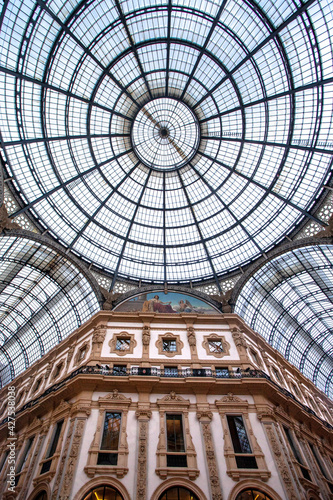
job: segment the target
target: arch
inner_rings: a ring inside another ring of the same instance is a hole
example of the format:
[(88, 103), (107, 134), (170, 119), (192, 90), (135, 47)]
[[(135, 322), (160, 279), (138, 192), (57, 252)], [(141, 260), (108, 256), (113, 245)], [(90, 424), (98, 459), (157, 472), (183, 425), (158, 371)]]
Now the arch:
[(267, 495), (273, 500), (283, 500), (283, 498), (272, 488), (266, 484), (256, 479), (246, 479), (241, 481), (236, 485), (234, 487), (231, 491), (227, 500), (237, 500), (237, 496), (242, 492), (248, 489), (257, 489), (263, 493)]
[(131, 500), (130, 496), (124, 485), (117, 479), (106, 475), (101, 475), (89, 481), (77, 491), (72, 500), (81, 500), (93, 489), (99, 486), (109, 486), (118, 490), (118, 491), (122, 496), (124, 500)]
[[(199, 500), (208, 500), (208, 498), (200, 488), (193, 482), (185, 478), (178, 477), (180, 478), (171, 478), (165, 481), (158, 486), (153, 493), (150, 500), (159, 500), (160, 496), (167, 490), (173, 487), (183, 487), (193, 492), (197, 496)], [(78, 498), (73, 500), (79, 500)]]
[[(185, 286), (180, 286), (174, 287), (170, 286), (167, 290), (168, 293), (178, 293), (188, 295), (203, 301), (215, 309), (217, 314), (220, 314), (221, 310), (221, 304), (213, 299), (205, 293)], [(160, 293), (165, 291), (165, 287), (162, 285), (149, 285), (131, 290), (121, 295), (114, 303), (114, 309), (121, 304), (126, 301), (137, 296), (147, 293), (159, 292)]]
[(44, 491), (46, 495), (46, 499), (49, 500), (51, 497), (51, 493), (49, 485), (46, 481), (43, 481), (36, 486), (36, 487), (28, 497), (27, 500), (37, 500), (39, 494), (42, 494)]

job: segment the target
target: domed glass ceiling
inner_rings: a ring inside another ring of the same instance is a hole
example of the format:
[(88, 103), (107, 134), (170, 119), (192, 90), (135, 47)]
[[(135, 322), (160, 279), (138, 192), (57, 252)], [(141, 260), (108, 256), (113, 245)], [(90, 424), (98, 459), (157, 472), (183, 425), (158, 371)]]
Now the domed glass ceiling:
[(22, 372), (71, 333), (101, 308), (91, 285), (81, 271), (67, 258), (45, 244), (25, 237), (4, 235), (0, 239), (0, 324), (0, 388)]
[(333, 399), (333, 345), (332, 341), (333, 333), (333, 245), (319, 245), (311, 247), (304, 247), (284, 254), (267, 263), (248, 280), (242, 290), (237, 300), (235, 312), (242, 316), (245, 322), (261, 335), (288, 360), (316, 384), (318, 388), (326, 392), (329, 397)]
[(186, 282), (217, 278), (257, 258), (291, 232), (310, 212), (330, 174), (333, 148), (330, 133), (332, 121), (332, 49), (329, 31), (333, 29), (330, 2), (325, 0), (305, 2), (261, 0), (257, 2), (238, 0), (109, 1), (9, 0), (3, 13), (1, 37), (0, 76), (4, 94), (0, 124), (2, 146), (9, 174), (22, 202), (22, 211), (37, 219), (39, 226), (76, 254), (113, 275), (113, 285), (117, 277), (160, 283)]

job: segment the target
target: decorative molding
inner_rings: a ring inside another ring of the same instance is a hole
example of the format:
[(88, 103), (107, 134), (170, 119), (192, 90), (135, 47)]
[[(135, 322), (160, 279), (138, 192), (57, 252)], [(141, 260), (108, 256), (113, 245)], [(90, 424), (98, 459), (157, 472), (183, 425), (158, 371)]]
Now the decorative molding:
[(63, 480), (59, 497), (62, 500), (69, 500), (73, 484), (74, 475), (77, 463), (79, 456), (79, 452), (81, 444), (84, 429), (86, 421), (87, 416), (86, 418), (77, 418), (75, 421), (75, 426), (74, 435), (72, 440), (68, 458), (66, 462), (66, 467), (65, 474)]
[(70, 445), (73, 433), (75, 421), (71, 420), (64, 447), (60, 460), (59, 465), (57, 471), (57, 475), (54, 483), (51, 500), (56, 500), (58, 496), (58, 493), (60, 485), (64, 470), (66, 459), (67, 461), (68, 452)]
[[(224, 451), (227, 473), (234, 481), (238, 481), (242, 478), (258, 478), (265, 482), (270, 478), (271, 474), (267, 467), (264, 455), (253, 432), (249, 416), (249, 404), (247, 400), (243, 400), (230, 393), (226, 396), (214, 402), (217, 407), (220, 414), (223, 431), (224, 445)], [(252, 450), (251, 455), (255, 458), (258, 469), (238, 468), (236, 460), (236, 454), (233, 446), (227, 421), (227, 414), (238, 415), (242, 416), (247, 433), (248, 439)]]
[(202, 432), (203, 437), (205, 446), (206, 456), (211, 493), (211, 500), (221, 500), (223, 499), (218, 472), (214, 447), (210, 425), (213, 416), (212, 412), (207, 409), (201, 409), (197, 413), (197, 417), (201, 424)]
[[(224, 336), (218, 335), (214, 333), (212, 333), (212, 334), (204, 336), (204, 340), (202, 343), (202, 345), (206, 351), (207, 355), (209, 356), (213, 356), (217, 358), (221, 358), (225, 356), (229, 356), (230, 352), (230, 344), (226, 341)], [(213, 352), (210, 350), (209, 343), (211, 342), (221, 342), (222, 347), (222, 351), (220, 352)]]
[[(66, 368), (67, 370), (69, 366), (73, 356), (75, 348), (75, 344), (74, 343), (70, 345), (67, 352), (66, 364)], [(75, 362), (74, 360), (74, 364), (76, 364)]]
[(247, 351), (248, 347), (247, 341), (246, 340), (244, 334), (239, 327), (235, 327), (231, 329), (232, 333), (232, 337), (233, 339), (239, 355), (241, 363), (242, 362), (249, 363), (250, 361)]
[[(78, 346), (77, 349), (74, 359), (74, 363), (73, 361), (74, 366), (79, 365), (87, 358), (87, 354), (90, 347), (90, 343), (89, 341), (85, 341), (85, 342)], [(84, 351), (85, 351), (84, 356), (81, 357), (81, 353)]]
[[(182, 348), (184, 347), (184, 343), (180, 340), (180, 336), (178, 335), (174, 335), (173, 333), (169, 332), (161, 335), (158, 335), (158, 339), (155, 344), (158, 349), (158, 351), (159, 355), (163, 355), (169, 357), (173, 357), (176, 355), (181, 355), (182, 353)], [(165, 340), (169, 341), (168, 340), (172, 341), (172, 340), (176, 342), (176, 350), (171, 352), (169, 351), (163, 350), (163, 341)]]
[[(98, 399), (99, 413), (96, 429), (88, 454), (87, 464), (84, 469), (85, 473), (90, 477), (93, 477), (97, 474), (114, 474), (119, 478), (124, 477), (128, 471), (128, 454), (127, 429), (127, 421), (128, 409), (132, 402), (131, 398), (127, 398), (116, 389), (115, 388), (112, 392), (105, 396)], [(120, 433), (118, 450), (116, 452), (118, 456), (117, 465), (97, 465), (98, 455), (100, 451), (100, 446), (103, 430), (103, 424), (105, 417), (105, 411), (114, 411), (121, 412), (121, 433)]]
[[(131, 333), (125, 332), (127, 331), (123, 331), (119, 333), (114, 333), (113, 337), (112, 338), (109, 342), (110, 349), (110, 353), (116, 354), (119, 356), (124, 356), (128, 354), (133, 354), (134, 348), (136, 347), (137, 343), (135, 339), (135, 335)], [(117, 349), (117, 342), (121, 340), (127, 340), (129, 341), (128, 348), (124, 349)]]
[[(190, 403), (191, 402), (176, 394), (173, 390), (171, 393), (156, 401), (159, 408), (160, 416), (160, 431), (157, 449), (157, 467), (155, 470), (156, 474), (162, 479), (166, 479), (168, 475), (175, 476), (186, 476), (193, 480), (197, 478), (200, 472), (197, 466), (196, 453), (190, 432), (188, 413)], [(166, 412), (172, 412), (183, 415), (185, 450), (184, 454), (187, 458), (187, 467), (167, 467), (167, 448), (165, 424)]]
[(148, 422), (151, 417), (151, 412), (149, 408), (141, 408), (136, 412), (136, 416), (139, 421), (139, 432), (138, 455), (137, 478), (136, 496), (137, 500), (139, 500), (147, 498), (147, 464), (148, 452), (147, 448), (148, 438)]

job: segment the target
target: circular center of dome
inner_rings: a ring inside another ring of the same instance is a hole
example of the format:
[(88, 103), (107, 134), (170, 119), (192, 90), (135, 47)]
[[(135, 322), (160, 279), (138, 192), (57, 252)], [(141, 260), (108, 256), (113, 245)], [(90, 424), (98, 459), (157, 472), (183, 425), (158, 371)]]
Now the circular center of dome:
[(192, 159), (198, 149), (200, 138), (200, 127), (196, 116), (186, 104), (175, 99), (163, 97), (155, 99), (149, 102), (142, 107), (137, 114), (132, 125), (131, 137), (134, 150), (139, 159), (147, 166), (159, 170), (171, 170), (182, 167)]

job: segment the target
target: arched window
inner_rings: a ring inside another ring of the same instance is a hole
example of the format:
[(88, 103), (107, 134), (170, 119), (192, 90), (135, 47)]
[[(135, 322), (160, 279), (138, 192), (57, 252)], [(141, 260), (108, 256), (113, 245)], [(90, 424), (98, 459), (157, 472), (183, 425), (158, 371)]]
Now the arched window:
[(92, 489), (89, 493), (84, 496), (82, 500), (124, 500), (122, 495), (114, 488), (109, 486), (103, 486), (103, 485)]
[(248, 489), (243, 491), (237, 495), (236, 500), (272, 500), (272, 498), (266, 494), (256, 489)]
[(36, 496), (34, 500), (47, 500), (47, 494), (44, 490), (40, 492), (39, 492), (37, 496)]
[(170, 488), (164, 492), (162, 494), (159, 498), (159, 500), (199, 500), (197, 496), (189, 490), (187, 488), (181, 487), (173, 487), (171, 488)]

